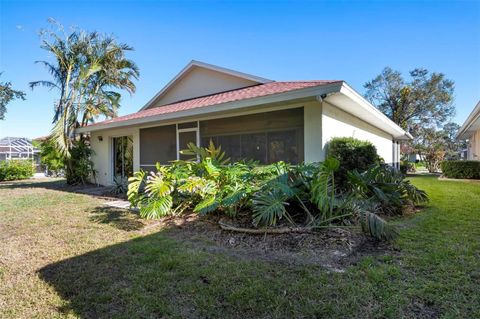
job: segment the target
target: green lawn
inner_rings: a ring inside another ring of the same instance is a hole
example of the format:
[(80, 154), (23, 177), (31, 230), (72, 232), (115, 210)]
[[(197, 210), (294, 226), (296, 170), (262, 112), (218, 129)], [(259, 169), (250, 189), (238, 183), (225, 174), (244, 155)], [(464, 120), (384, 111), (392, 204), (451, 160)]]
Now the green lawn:
[(241, 259), (213, 252), (200, 251), (187, 244), (177, 242), (156, 226), (144, 228), (144, 223), (131, 214), (102, 207), (102, 200), (83, 195), (62, 192), (50, 188), (51, 184), (30, 182), (0, 186), (0, 318), (96, 318), (100, 317), (135, 318), (348, 318), (480, 318), (480, 182), (439, 181), (434, 177), (413, 177), (414, 184), (427, 191), (431, 198), (430, 204), (420, 213), (397, 221), (401, 236), (394, 245), (398, 250), (385, 257), (367, 257), (344, 273), (330, 273), (318, 266), (293, 266)]

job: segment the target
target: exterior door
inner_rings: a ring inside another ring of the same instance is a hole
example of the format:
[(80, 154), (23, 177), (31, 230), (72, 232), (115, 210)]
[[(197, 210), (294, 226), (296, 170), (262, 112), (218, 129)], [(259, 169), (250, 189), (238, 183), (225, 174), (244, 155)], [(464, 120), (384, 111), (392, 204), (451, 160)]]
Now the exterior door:
[(180, 151), (187, 149), (189, 142), (199, 146), (199, 130), (197, 122), (192, 122), (190, 123), (177, 124), (177, 159), (182, 160), (187, 160), (193, 157), (190, 155), (184, 155), (180, 154)]
[(113, 150), (114, 170), (113, 174), (114, 180), (119, 181), (124, 181), (133, 175), (133, 140), (131, 136), (113, 137)]

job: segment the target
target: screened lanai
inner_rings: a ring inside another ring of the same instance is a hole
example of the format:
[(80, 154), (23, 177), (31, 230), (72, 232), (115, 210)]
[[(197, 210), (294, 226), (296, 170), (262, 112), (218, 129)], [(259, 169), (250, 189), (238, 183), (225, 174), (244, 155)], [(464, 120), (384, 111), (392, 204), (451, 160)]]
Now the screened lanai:
[(0, 161), (16, 159), (26, 159), (35, 160), (38, 156), (39, 150), (33, 146), (32, 141), (26, 138), (16, 137), (5, 137), (0, 139)]

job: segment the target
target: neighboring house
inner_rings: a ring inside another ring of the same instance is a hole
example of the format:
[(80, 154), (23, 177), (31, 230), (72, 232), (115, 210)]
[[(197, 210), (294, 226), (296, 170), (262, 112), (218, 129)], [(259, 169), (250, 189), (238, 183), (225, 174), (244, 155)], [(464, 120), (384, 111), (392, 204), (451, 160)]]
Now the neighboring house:
[(464, 140), (467, 142), (466, 159), (469, 160), (480, 160), (480, 101), (479, 101), (460, 129), (457, 135), (457, 140)]
[(91, 147), (94, 151), (93, 161), (97, 172), (97, 182), (104, 185), (111, 184), (118, 178), (123, 178), (140, 169), (153, 170), (156, 162), (167, 164), (173, 160), (185, 158), (178, 152), (186, 147), (189, 142), (204, 146), (211, 140), (222, 148), (232, 160), (248, 158), (257, 160), (262, 163), (269, 163), (281, 160), (292, 163), (317, 162), (325, 159), (327, 142), (333, 137), (352, 137), (373, 142), (384, 161), (398, 167), (400, 158), (399, 142), (412, 137), (390, 120), (343, 81), (295, 81), (279, 82), (196, 61), (192, 61), (138, 112), (97, 123), (78, 129), (76, 133), (91, 133)]

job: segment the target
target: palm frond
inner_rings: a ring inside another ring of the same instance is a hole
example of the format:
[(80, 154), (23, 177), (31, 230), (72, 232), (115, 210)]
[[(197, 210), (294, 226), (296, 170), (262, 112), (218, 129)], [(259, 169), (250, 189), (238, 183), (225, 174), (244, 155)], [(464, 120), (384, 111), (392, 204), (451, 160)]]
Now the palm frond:
[(253, 221), (254, 225), (261, 225), (272, 226), (276, 225), (278, 220), (282, 219), (283, 217), (287, 217), (288, 214), (285, 207), (289, 205), (286, 201), (283, 193), (274, 190), (270, 190), (272, 191), (268, 191), (255, 194), (255, 195), (252, 201), (253, 207)]
[(361, 221), (362, 229), (367, 233), (376, 238), (380, 240), (392, 240), (398, 236), (398, 232), (393, 226), (389, 224), (383, 219), (376, 214), (369, 212), (363, 212), (361, 216)]
[(195, 212), (202, 214), (204, 214), (215, 211), (219, 206), (219, 202), (216, 197), (217, 196), (211, 195), (205, 198), (201, 201), (195, 206), (194, 211)]
[(170, 213), (172, 208), (173, 200), (172, 196), (168, 195), (163, 197), (153, 199), (149, 199), (146, 203), (141, 205), (139, 208), (140, 216), (147, 219), (155, 219), (170, 215)]

